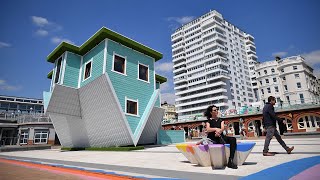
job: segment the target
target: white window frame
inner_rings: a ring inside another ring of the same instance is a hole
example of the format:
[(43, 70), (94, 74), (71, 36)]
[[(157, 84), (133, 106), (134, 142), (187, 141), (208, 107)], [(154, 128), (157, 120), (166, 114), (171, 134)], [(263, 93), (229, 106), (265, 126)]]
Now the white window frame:
[[(302, 86), (301, 82), (298, 82), (297, 82), (297, 88), (300, 89), (302, 88)], [(300, 84), (300, 86), (299, 88), (298, 83)]]
[[(48, 142), (49, 135), (49, 131), (47, 130), (35, 130), (34, 135), (34, 144), (47, 144)], [(47, 134), (47, 138), (42, 138), (42, 134)], [(36, 134), (39, 133), (40, 131), (40, 138), (36, 138)], [(36, 139), (39, 139), (41, 141), (37, 143), (36, 143)], [(46, 142), (41, 142), (42, 139), (46, 139)], [(45, 132), (47, 133), (44, 133)]]
[[(125, 114), (128, 115), (138, 117), (140, 117), (139, 112), (139, 102), (137, 98), (136, 100), (125, 97)], [(137, 114), (135, 114), (127, 113), (127, 101), (130, 101), (138, 103), (137, 104)]]
[[(20, 136), (20, 142), (18, 143), (22, 144), (26, 144), (28, 143), (29, 134), (29, 131), (27, 130), (22, 130)], [(22, 143), (21, 142), (21, 137), (23, 141)], [(26, 139), (26, 141), (25, 143), (24, 141)], [(23, 139), (22, 137), (23, 135)], [(25, 135), (26, 137), (25, 139)]]
[[(150, 72), (149, 65), (146, 65), (142, 63), (138, 62), (138, 75), (137, 79), (144, 82), (149, 83), (150, 83)], [(142, 79), (139, 78), (140, 68), (139, 67), (140, 65), (144, 66), (148, 68), (148, 78), (147, 76), (148, 80), (149, 81), (146, 81)]]
[[(125, 56), (120, 55), (114, 52), (113, 53), (112, 68), (112, 72), (114, 72), (122, 75), (127, 76), (127, 72), (126, 74), (127, 70), (127, 64), (126, 66), (127, 62), (127, 57)], [(124, 66), (124, 73), (119, 72), (114, 70), (115, 56), (118, 56), (125, 59)]]
[[(88, 79), (92, 76), (93, 63), (93, 59), (92, 59), (88, 61), (87, 61), (84, 66), (83, 76), (83, 80), (81, 81), (84, 81)], [(88, 63), (89, 64), (91, 61), (90, 73), (89, 77), (85, 78), (86, 67)]]

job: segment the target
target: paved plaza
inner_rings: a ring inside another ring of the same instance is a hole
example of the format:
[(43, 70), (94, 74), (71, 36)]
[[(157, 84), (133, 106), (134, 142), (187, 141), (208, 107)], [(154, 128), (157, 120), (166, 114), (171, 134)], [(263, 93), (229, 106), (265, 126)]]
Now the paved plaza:
[[(39, 150), (29, 151), (5, 152), (0, 153), (0, 158), (8, 158), (20, 160), (28, 160), (34, 162), (40, 162), (58, 165), (70, 166), (79, 168), (79, 167), (87, 169), (101, 170), (109, 172), (114, 172), (121, 175), (125, 175), (155, 179), (159, 178), (198, 179), (253, 179), (258, 176), (262, 179), (288, 179), (294, 176), (306, 179), (313, 179), (315, 178), (320, 179), (320, 139), (319, 136), (303, 138), (299, 137), (283, 138), (288, 146), (296, 146), (292, 154), (287, 154), (277, 141), (273, 139), (270, 145), (270, 151), (279, 153), (274, 156), (268, 157), (262, 155), (264, 139), (248, 140), (237, 140), (243, 142), (256, 142), (256, 145), (243, 165), (236, 169), (224, 168), (226, 169), (214, 169), (211, 167), (203, 167), (189, 163), (185, 157), (176, 149), (175, 145), (161, 146), (151, 146), (143, 150), (126, 152), (90, 151), (62, 151), (58, 149)], [(313, 167), (313, 171), (307, 175), (301, 172)], [(295, 176), (299, 174), (300, 172), (301, 176)]]

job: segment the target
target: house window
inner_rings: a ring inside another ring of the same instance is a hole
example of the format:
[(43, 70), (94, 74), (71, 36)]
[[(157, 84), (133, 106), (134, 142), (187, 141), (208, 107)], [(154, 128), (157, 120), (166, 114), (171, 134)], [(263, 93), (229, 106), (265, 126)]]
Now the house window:
[(285, 92), (286, 91), (288, 91), (287, 85), (284, 85)]
[(126, 113), (130, 115), (134, 115), (138, 116), (138, 101), (136, 100), (126, 99)]
[(85, 68), (83, 80), (85, 80), (91, 77), (92, 67), (92, 61), (93, 60), (89, 61), (85, 64)]
[(35, 132), (34, 139), (34, 143), (37, 144), (47, 144), (48, 135), (48, 131), (44, 130), (38, 130), (36, 131)]
[(300, 89), (301, 87), (301, 83), (299, 81), (297, 84), (297, 88)]
[(278, 86), (275, 86), (275, 92), (279, 92)]
[(148, 73), (149, 69), (148, 66), (141, 64), (139, 64), (138, 75), (139, 73), (139, 79), (142, 80), (143, 80), (148, 82), (149, 80), (149, 71)]
[(22, 132), (21, 130), (20, 140), (20, 144), (27, 144), (29, 135), (28, 130), (23, 130)]
[(273, 78), (273, 82), (277, 82), (277, 79), (275, 78)]
[(303, 94), (299, 94), (300, 99), (301, 103), (304, 103), (304, 95)]
[(284, 73), (284, 69), (281, 69), (281, 72)]
[(283, 78), (284, 82), (286, 79), (285, 75)]
[(267, 74), (267, 70), (264, 70), (264, 73)]
[(267, 88), (268, 93), (271, 93), (271, 89), (269, 88)]
[(295, 77), (296, 79), (300, 78), (299, 74), (295, 74)]
[(274, 73), (275, 71), (274, 67), (273, 69), (272, 67), (271, 72)]
[(264, 80), (267, 82), (265, 83), (269, 83), (269, 79)]
[(293, 70), (297, 70), (297, 66), (293, 66)]
[(59, 58), (57, 64), (56, 70), (55, 81), (53, 82), (58, 83), (60, 74), (61, 66), (61, 64), (62, 58)]
[(113, 71), (118, 72), (122, 74), (126, 74), (126, 60), (125, 58), (118, 55), (114, 55)]

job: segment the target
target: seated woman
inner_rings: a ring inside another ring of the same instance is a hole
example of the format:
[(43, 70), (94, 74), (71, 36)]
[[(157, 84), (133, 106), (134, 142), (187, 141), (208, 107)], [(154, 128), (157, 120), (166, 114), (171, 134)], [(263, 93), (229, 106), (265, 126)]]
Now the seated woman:
[(208, 133), (208, 135), (207, 137), (211, 139), (213, 141), (219, 144), (223, 144), (226, 143), (230, 144), (230, 156), (228, 162), (227, 167), (234, 169), (235, 169), (239, 168), (237, 166), (233, 161), (235, 153), (237, 146), (236, 142), (236, 138), (232, 137), (225, 136), (223, 133), (224, 129), (224, 121), (223, 121), (217, 116), (218, 114), (218, 108), (214, 105), (210, 106), (209, 106), (204, 114), (206, 116), (208, 121), (206, 123), (206, 129)]

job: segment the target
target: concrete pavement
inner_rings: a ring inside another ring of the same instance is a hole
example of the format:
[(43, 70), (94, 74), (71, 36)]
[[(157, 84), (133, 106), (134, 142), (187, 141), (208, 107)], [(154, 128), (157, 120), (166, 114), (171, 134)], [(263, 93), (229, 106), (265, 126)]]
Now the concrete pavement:
[[(193, 179), (211, 179), (215, 178), (230, 179), (237, 179), (258, 173), (273, 167), (296, 160), (298, 162), (304, 158), (320, 156), (320, 138), (283, 138), (288, 146), (295, 146), (294, 152), (288, 156), (285, 151), (275, 139), (271, 140), (270, 151), (280, 153), (271, 157), (266, 157), (262, 155), (264, 139), (250, 140), (237, 140), (243, 142), (250, 141), (256, 142), (256, 145), (244, 164), (236, 170), (227, 168), (223, 169), (214, 169), (211, 167), (203, 167), (194, 164), (190, 164), (184, 156), (176, 149), (175, 145), (156, 147), (152, 147), (137, 151), (125, 152), (93, 151), (61, 151), (58, 149), (26, 151), (12, 152), (1, 152), (0, 157), (28, 160), (47, 163), (81, 167), (89, 169), (96, 169), (115, 172), (119, 174), (134, 176), (142, 176), (148, 178), (170, 178)], [(301, 172), (293, 172), (297, 174)]]

